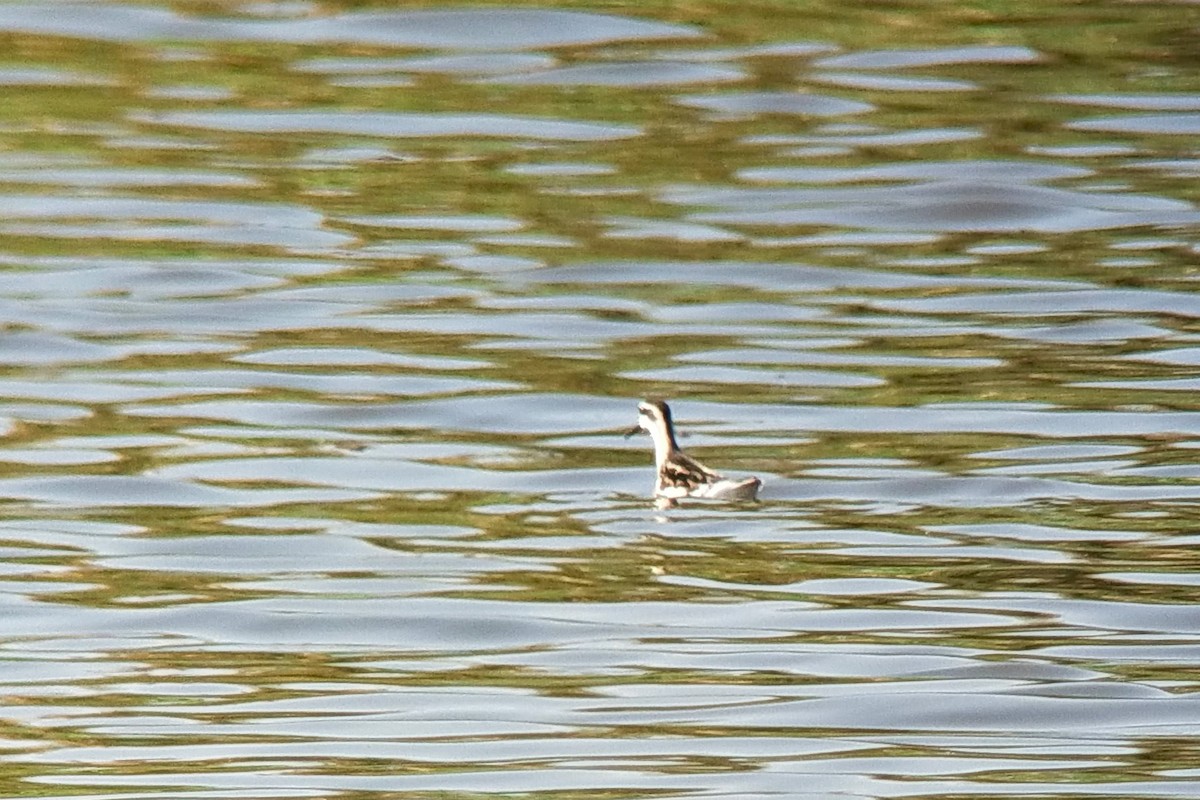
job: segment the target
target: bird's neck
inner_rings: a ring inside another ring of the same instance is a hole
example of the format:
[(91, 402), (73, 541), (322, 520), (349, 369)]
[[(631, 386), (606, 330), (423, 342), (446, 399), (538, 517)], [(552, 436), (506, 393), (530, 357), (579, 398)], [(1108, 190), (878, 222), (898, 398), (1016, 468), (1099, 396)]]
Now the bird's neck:
[(660, 467), (666, 459), (672, 454), (678, 450), (673, 431), (666, 425), (653, 427), (649, 432), (653, 440), (656, 458), (656, 462)]

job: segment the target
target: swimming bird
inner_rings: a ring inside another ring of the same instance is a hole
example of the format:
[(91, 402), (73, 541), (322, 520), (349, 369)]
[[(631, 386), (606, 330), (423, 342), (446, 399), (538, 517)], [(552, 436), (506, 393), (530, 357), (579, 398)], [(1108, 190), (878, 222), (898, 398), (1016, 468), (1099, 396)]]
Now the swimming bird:
[(690, 497), (726, 500), (755, 500), (762, 483), (756, 476), (739, 480), (729, 479), (703, 465), (680, 449), (676, 441), (670, 407), (662, 400), (643, 400), (638, 407), (638, 423), (625, 433), (626, 438), (642, 431), (649, 433), (654, 441), (656, 469), (655, 497), (671, 501), (683, 497)]

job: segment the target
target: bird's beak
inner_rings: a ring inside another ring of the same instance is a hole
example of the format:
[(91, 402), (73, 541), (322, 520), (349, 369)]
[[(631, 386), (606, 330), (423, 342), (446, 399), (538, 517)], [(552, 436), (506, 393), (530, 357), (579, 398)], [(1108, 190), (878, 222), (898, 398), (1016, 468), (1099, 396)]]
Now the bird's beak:
[(640, 425), (636, 425), (629, 429), (624, 432), (624, 438), (628, 438), (643, 431)]

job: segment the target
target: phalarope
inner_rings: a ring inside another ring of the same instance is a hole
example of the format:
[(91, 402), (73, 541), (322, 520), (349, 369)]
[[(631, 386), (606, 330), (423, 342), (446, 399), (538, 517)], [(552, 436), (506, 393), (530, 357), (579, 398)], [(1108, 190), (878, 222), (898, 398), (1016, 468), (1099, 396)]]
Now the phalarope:
[(729, 479), (706, 467), (681, 450), (677, 445), (670, 408), (662, 400), (645, 400), (638, 405), (639, 416), (637, 424), (625, 433), (626, 438), (642, 431), (649, 433), (653, 439), (655, 450), (656, 471), (655, 496), (671, 501), (683, 497), (691, 497), (730, 500), (755, 500), (762, 482), (755, 476), (739, 480)]

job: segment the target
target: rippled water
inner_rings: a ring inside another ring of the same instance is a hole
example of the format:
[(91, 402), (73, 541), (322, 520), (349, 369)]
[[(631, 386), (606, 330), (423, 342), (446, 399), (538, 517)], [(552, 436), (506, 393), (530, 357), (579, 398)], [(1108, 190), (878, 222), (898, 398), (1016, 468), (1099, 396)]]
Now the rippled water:
[[(815, 5), (722, 3), (404, 10), (301, 2), (160, 5), (0, 4), (0, 320), (0, 448), (4, 797), (1199, 797), (1200, 541), (1200, 389), (1197, 10), (1188, 4)], [(761, 503), (654, 509), (649, 443), (621, 438), (642, 396), (670, 397), (687, 448), (723, 472), (764, 478)]]

